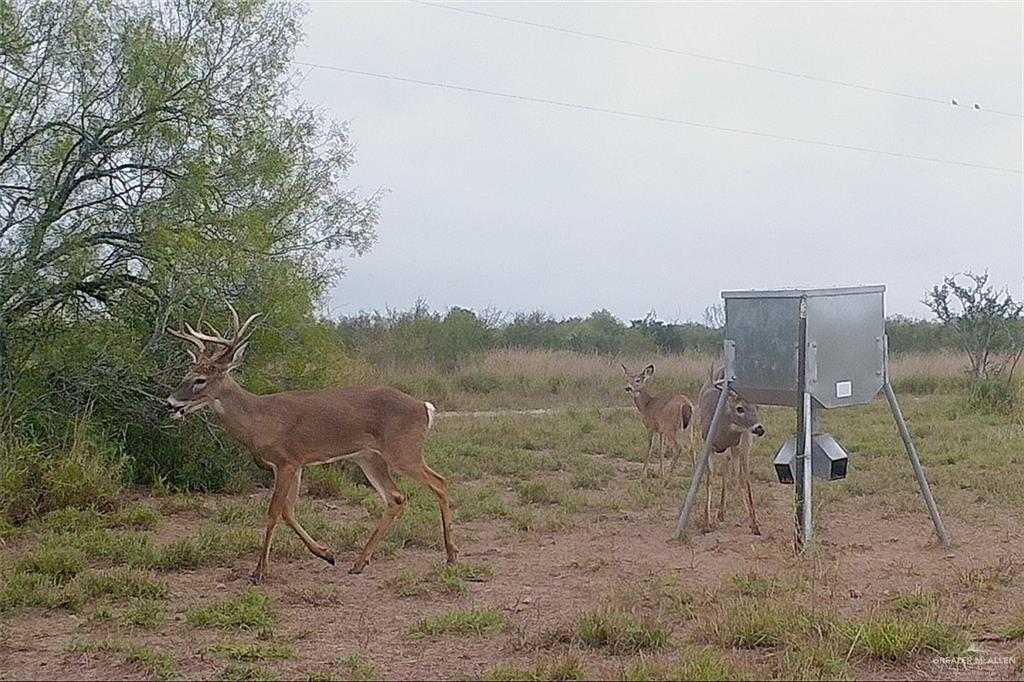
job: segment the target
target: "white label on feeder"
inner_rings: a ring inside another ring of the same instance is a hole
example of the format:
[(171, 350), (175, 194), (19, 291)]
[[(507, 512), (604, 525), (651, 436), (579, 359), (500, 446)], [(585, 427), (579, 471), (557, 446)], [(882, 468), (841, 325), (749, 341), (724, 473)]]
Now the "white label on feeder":
[(841, 381), (836, 383), (836, 398), (847, 398), (852, 396), (852, 381)]

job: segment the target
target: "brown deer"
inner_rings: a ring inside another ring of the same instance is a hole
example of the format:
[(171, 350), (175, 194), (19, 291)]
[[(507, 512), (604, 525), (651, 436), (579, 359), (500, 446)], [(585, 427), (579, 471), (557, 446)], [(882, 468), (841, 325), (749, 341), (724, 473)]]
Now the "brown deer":
[[(719, 522), (724, 521), (726, 505), (726, 486), (731, 470), (738, 466), (740, 481), (744, 489), (751, 531), (754, 535), (760, 535), (750, 484), (748, 462), (754, 436), (760, 437), (767, 433), (759, 417), (758, 406), (745, 400), (731, 389), (726, 405), (726, 415), (713, 439), (712, 453), (727, 453), (721, 466), (722, 484), (720, 502), (717, 517)], [(703, 439), (707, 440), (713, 415), (724, 384), (724, 369), (719, 369), (706, 381), (701, 390), (698, 399)], [(712, 488), (710, 473), (707, 486), (704, 522), (705, 531), (710, 529), (710, 521)]]
[(391, 477), (395, 470), (428, 488), (438, 498), (448, 564), (456, 562), (458, 551), (451, 537), (451, 516), (445, 479), (430, 469), (423, 459), (422, 446), (435, 417), (435, 406), (390, 387), (345, 387), (255, 395), (242, 388), (230, 373), (241, 365), (256, 313), (240, 324), (236, 310), (229, 304), (234, 332), (227, 339), (209, 325), (210, 334), (200, 333), (185, 323), (185, 331), (167, 330), (171, 334), (194, 345), (197, 352), (188, 351), (193, 362), (179, 387), (167, 398), (173, 420), (210, 406), (225, 431), (250, 450), (257, 464), (274, 472), (275, 482), (260, 556), (251, 580), (258, 584), (269, 574), (269, 557), (274, 528), (282, 518), (313, 554), (334, 565), (334, 554), (308, 535), (294, 515), (303, 466), (347, 460), (357, 463), (387, 506), (382, 517), (349, 572), (355, 574), (362, 572), (392, 521), (401, 513), (406, 498)]
[(671, 477), (682, 449), (677, 438), (681, 432), (689, 430), (691, 462), (695, 458), (694, 443), (694, 431), (691, 427), (694, 414), (694, 405), (687, 396), (680, 394), (653, 396), (647, 391), (646, 382), (655, 373), (654, 365), (650, 364), (637, 374), (632, 374), (623, 363), (622, 368), (627, 381), (626, 389), (640, 413), (647, 432), (647, 443), (642, 476), (646, 477), (655, 435), (659, 436), (659, 478), (662, 478), (666, 444), (674, 453), (668, 473)]

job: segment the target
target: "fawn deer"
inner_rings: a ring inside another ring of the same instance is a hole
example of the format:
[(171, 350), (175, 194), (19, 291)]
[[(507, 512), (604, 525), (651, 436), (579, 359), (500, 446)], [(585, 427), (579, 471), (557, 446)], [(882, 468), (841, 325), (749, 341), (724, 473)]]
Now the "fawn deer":
[(623, 363), (622, 368), (627, 381), (626, 389), (640, 413), (647, 432), (647, 444), (642, 476), (646, 477), (655, 436), (659, 436), (659, 478), (662, 477), (666, 444), (674, 453), (668, 472), (671, 477), (682, 450), (677, 437), (684, 431), (689, 431), (691, 462), (695, 456), (693, 427), (694, 405), (687, 396), (680, 394), (653, 396), (647, 391), (646, 382), (655, 373), (654, 364), (647, 365), (640, 373), (632, 374)]
[[(724, 521), (726, 505), (726, 486), (731, 470), (738, 465), (739, 477), (745, 493), (744, 499), (748, 511), (751, 533), (760, 535), (750, 484), (748, 462), (754, 436), (760, 437), (767, 433), (759, 417), (758, 406), (745, 400), (731, 389), (726, 405), (726, 415), (713, 439), (713, 453), (727, 453), (721, 465), (722, 484), (720, 502), (717, 517), (719, 522)], [(699, 394), (698, 401), (703, 439), (708, 440), (711, 421), (724, 384), (724, 369), (718, 369), (704, 384)], [(705, 530), (710, 529), (711, 498), (712, 494), (711, 475), (708, 477), (704, 521)]]

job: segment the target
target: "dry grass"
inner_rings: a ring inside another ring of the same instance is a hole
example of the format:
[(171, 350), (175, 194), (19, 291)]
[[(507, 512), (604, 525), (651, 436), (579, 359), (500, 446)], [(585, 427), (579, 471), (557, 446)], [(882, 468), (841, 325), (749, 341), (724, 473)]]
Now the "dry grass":
[[(506, 408), (518, 409), (564, 407), (627, 407), (631, 405), (624, 391), (621, 363), (634, 370), (653, 363), (657, 371), (650, 387), (653, 393), (682, 392), (695, 396), (713, 366), (720, 365), (719, 357), (700, 353), (628, 355), (589, 354), (563, 351), (502, 349), (480, 354), (465, 362), (456, 371), (447, 373), (428, 366), (405, 367), (392, 365), (375, 368), (372, 381), (394, 385), (410, 393), (431, 401), (443, 410), (482, 410)], [(962, 389), (967, 362), (960, 353), (941, 352), (898, 355), (892, 359), (893, 382), (899, 393), (929, 394)]]
[(961, 353), (943, 351), (941, 352), (900, 354), (891, 358), (891, 369), (894, 378), (904, 379), (910, 377), (934, 377), (957, 378), (962, 377), (969, 367), (966, 357)]
[(525, 377), (549, 377), (575, 381), (596, 382), (606, 380), (610, 376), (619, 382), (621, 376), (621, 363), (630, 368), (641, 368), (647, 364), (655, 363), (658, 378), (670, 383), (688, 383), (706, 378), (715, 359), (711, 356), (699, 354), (654, 354), (642, 356), (615, 356), (603, 354), (586, 354), (567, 351), (529, 351), (506, 349), (490, 352), (480, 356), (463, 369), (467, 372), (484, 372), (507, 378)]

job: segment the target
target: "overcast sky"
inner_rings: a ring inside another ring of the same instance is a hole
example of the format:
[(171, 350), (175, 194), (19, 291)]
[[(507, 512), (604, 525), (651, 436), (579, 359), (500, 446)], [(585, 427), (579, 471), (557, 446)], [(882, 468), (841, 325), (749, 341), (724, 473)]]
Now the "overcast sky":
[(577, 36), (413, 3), (310, 3), (297, 60), (726, 127), (1013, 169), (1012, 173), (857, 152), (440, 89), (320, 69), (311, 70), (299, 94), (336, 120), (349, 121), (358, 149), (351, 182), (367, 191), (386, 186), (378, 243), (363, 258), (346, 258), (347, 274), (330, 295), (332, 316), (389, 306), (408, 309), (419, 297), (438, 310), (458, 306), (580, 315), (604, 307), (626, 321), (654, 309), (662, 319), (694, 319), (726, 289), (885, 283), (888, 312), (924, 316), (923, 293), (949, 272), (984, 269), (1020, 297), (1024, 283), (1024, 124), (1024, 16), (1022, 3), (780, 4), (458, 3), (459, 7), (777, 69), (938, 99), (943, 103), (900, 97)]

